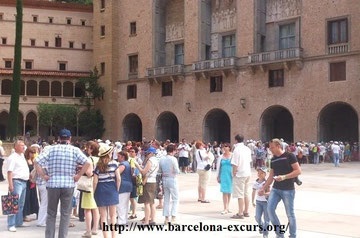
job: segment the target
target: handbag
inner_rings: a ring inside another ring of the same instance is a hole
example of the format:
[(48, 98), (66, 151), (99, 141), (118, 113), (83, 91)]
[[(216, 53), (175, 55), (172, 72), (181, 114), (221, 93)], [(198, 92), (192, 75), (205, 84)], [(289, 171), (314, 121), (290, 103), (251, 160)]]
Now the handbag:
[(82, 192), (89, 193), (93, 191), (93, 177), (87, 177), (86, 175), (82, 175), (84, 176), (81, 176), (77, 183), (77, 190), (81, 191)]
[[(205, 171), (209, 171), (211, 169), (211, 165), (209, 164), (207, 164), (204, 168)], [(199, 150), (198, 153), (199, 151), (199, 156), (201, 160), (203, 160), (201, 154)]]
[(14, 195), (9, 192), (8, 191), (8, 195), (3, 195), (1, 196), (2, 208), (2, 214), (5, 215), (10, 215), (17, 214), (19, 210), (19, 195), (17, 194)]

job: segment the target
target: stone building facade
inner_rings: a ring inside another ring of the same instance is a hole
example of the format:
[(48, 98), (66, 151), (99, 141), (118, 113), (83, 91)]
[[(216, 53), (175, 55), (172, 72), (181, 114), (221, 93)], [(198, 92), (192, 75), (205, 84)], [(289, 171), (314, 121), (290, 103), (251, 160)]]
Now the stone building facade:
[(232, 141), (235, 133), (243, 133), (245, 137), (266, 140), (277, 136), (286, 140), (327, 141), (332, 140), (359, 141), (360, 85), (360, 24), (360, 5), (357, 0), (326, 0), (322, 1), (300, 0), (160, 0), (140, 0), (135, 4), (130, 0), (105, 0), (94, 2), (93, 16), (94, 20), (94, 64), (105, 67), (106, 71), (101, 80), (106, 89), (106, 99), (98, 105), (106, 117), (106, 137), (123, 140), (139, 140), (143, 137), (177, 141), (182, 138), (224, 141)]

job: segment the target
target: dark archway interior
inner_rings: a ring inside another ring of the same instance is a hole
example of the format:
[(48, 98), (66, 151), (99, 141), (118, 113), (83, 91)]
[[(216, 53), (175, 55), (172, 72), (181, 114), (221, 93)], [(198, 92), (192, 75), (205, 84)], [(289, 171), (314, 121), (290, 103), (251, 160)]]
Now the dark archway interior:
[(270, 108), (265, 111), (262, 117), (262, 121), (261, 140), (264, 141), (268, 141), (274, 138), (282, 138), (288, 142), (293, 142), (294, 139), (293, 134), (293, 118), (290, 112), (286, 108), (279, 106), (275, 106)]
[(359, 136), (358, 117), (355, 111), (348, 105), (344, 103), (334, 103), (329, 105), (322, 110), (320, 114), (319, 127), (319, 141), (329, 141), (333, 140), (354, 142), (358, 141)]
[(169, 138), (171, 142), (178, 142), (179, 140), (179, 125), (177, 117), (172, 113), (170, 112), (166, 112), (161, 114), (158, 118), (156, 125), (156, 139), (160, 141), (165, 141)]
[(205, 119), (203, 134), (203, 141), (213, 143), (214, 141), (221, 142), (230, 142), (230, 120), (227, 114), (222, 110), (218, 109), (214, 109), (208, 113)]
[(126, 141), (141, 141), (142, 139), (142, 123), (140, 118), (135, 114), (130, 114), (126, 116), (123, 122), (123, 140)]

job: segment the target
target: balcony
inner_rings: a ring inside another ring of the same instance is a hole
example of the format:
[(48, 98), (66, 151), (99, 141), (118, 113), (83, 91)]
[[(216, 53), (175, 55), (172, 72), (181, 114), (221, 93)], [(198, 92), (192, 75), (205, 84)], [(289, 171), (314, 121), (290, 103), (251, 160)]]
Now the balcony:
[(166, 79), (170, 78), (173, 82), (174, 81), (177, 79), (184, 79), (184, 65), (172, 65), (170, 66), (165, 66), (152, 68), (148, 68), (147, 71), (147, 78), (155, 80), (157, 83), (157, 81), (162, 79)]
[(302, 64), (303, 52), (302, 48), (288, 48), (290, 49), (285, 49), (274, 51), (263, 52), (259, 53), (249, 54), (248, 59), (248, 65), (253, 66), (259, 66), (262, 70), (264, 69), (264, 65), (268, 65), (272, 64), (283, 63), (285, 66), (285, 68), (289, 68), (291, 62), (295, 62), (298, 67), (302, 69)]
[(236, 57), (232, 57), (228, 58), (223, 58), (207, 60), (203, 61), (199, 61), (192, 64), (192, 70), (198, 80), (200, 77), (204, 78), (208, 78), (210, 73), (211, 74), (213, 73), (220, 72), (223, 76), (227, 77), (229, 73), (231, 73), (236, 76), (238, 72), (237, 73), (238, 62), (240, 60)]
[(328, 54), (341, 54), (348, 53), (350, 51), (349, 48), (349, 43), (342, 43), (340, 44), (334, 44), (328, 45)]

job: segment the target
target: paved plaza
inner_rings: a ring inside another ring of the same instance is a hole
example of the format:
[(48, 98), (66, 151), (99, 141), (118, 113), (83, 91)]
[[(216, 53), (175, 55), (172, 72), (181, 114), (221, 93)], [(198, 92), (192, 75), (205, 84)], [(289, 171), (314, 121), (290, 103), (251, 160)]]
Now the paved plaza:
[[(299, 238), (337, 238), (360, 237), (360, 172), (360, 162), (352, 162), (343, 164), (338, 169), (329, 163), (317, 165), (309, 164), (302, 165), (302, 173), (301, 178), (303, 185), (297, 187), (295, 205)], [(231, 200), (230, 209), (233, 213), (221, 216), (222, 206), (222, 195), (219, 191), (219, 186), (216, 181), (216, 173), (213, 172), (210, 185), (208, 188), (207, 197), (212, 203), (202, 204), (197, 202), (197, 174), (179, 174), (180, 194), (180, 200), (178, 223), (182, 225), (193, 225), (197, 224), (225, 226), (232, 225), (255, 225), (254, 208), (250, 210), (251, 217), (240, 220), (231, 219), (230, 216), (236, 212), (237, 208), (236, 200)], [(118, 237), (139, 237), (143, 236), (152, 237), (182, 237), (186, 236), (193, 237), (197, 236), (216, 237), (243, 237), (248, 238), (263, 237), (257, 232), (246, 231), (198, 232), (166, 232), (152, 231), (151, 233), (137, 230), (125, 232)], [(35, 221), (28, 223), (31, 227), (20, 228), (14, 233), (7, 231), (6, 223), (6, 216), (0, 215), (0, 238), (18, 238), (27, 238), (44, 237), (44, 227), (36, 227)], [(69, 238), (81, 237), (85, 229), (85, 224), (76, 220), (72, 220), (76, 226), (69, 229)], [(283, 224), (287, 223), (283, 205), (280, 203), (278, 207), (279, 217)], [(163, 223), (162, 211), (157, 209), (156, 221), (159, 225)], [(0, 182), (0, 193), (4, 195), (7, 191), (7, 182)], [(142, 205), (139, 205), (137, 214), (138, 218), (137, 223), (143, 216)], [(275, 238), (275, 234), (271, 231), (269, 238)], [(253, 170), (252, 180), (256, 179), (256, 174)], [(99, 235), (92, 237), (103, 237)], [(287, 232), (285, 237), (289, 237)]]

